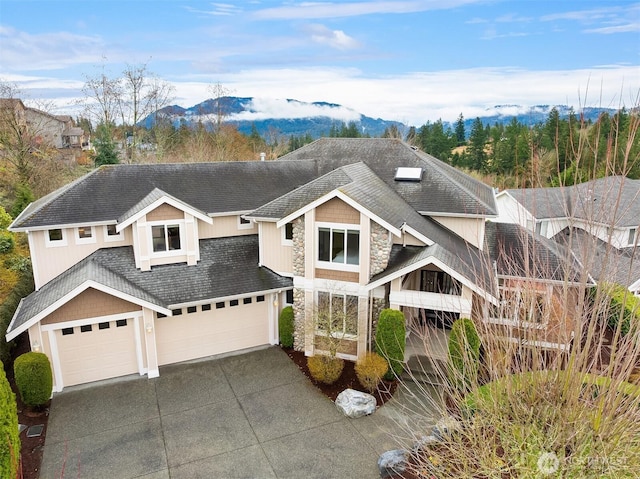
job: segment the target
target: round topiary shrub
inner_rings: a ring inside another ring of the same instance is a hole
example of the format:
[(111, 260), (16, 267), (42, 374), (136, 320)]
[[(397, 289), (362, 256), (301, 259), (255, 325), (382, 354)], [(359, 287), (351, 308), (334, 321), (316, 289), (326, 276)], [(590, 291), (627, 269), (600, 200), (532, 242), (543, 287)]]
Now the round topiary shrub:
[(344, 366), (344, 360), (340, 358), (323, 355), (315, 355), (307, 358), (307, 365), (312, 378), (318, 382), (326, 384), (333, 384), (338, 380), (342, 373)]
[(448, 343), (449, 377), (453, 384), (459, 388), (467, 388), (477, 380), (479, 366), (481, 342), (473, 321), (468, 318), (460, 318), (453, 323)]
[(294, 339), (294, 314), (292, 305), (287, 307), (283, 308), (280, 314), (279, 319), (279, 336), (281, 345), (286, 348), (290, 348), (293, 347)]
[(15, 396), (6, 377), (3, 364), (0, 361), (0, 469), (0, 477), (13, 479), (17, 477), (18, 467), (20, 455), (20, 441), (18, 429), (18, 423), (17, 408)]
[(387, 309), (383, 309), (380, 314), (375, 337), (376, 352), (387, 360), (389, 368), (384, 377), (387, 380), (392, 380), (402, 374), (404, 363), (404, 355), (406, 343), (406, 334), (404, 314), (400, 310)]
[(38, 407), (47, 403), (51, 396), (53, 383), (52, 372), (49, 360), (45, 354), (38, 352), (29, 352), (19, 356), (14, 363), (14, 371), (16, 384), (22, 400), (27, 406), (34, 407)]
[(377, 353), (373, 352), (367, 352), (363, 357), (356, 362), (355, 367), (356, 374), (361, 385), (371, 393), (373, 393), (382, 379), (389, 369), (387, 361)]

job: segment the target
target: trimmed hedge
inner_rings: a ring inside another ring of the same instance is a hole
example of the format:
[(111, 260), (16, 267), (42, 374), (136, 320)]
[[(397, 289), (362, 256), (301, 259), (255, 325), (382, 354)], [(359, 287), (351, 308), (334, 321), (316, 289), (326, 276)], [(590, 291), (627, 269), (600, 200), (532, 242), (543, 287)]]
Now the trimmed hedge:
[(389, 369), (387, 361), (380, 355), (374, 352), (367, 352), (362, 358), (357, 361), (354, 368), (358, 379), (361, 385), (371, 393), (373, 393), (382, 379)]
[(344, 360), (337, 357), (322, 355), (315, 355), (307, 358), (307, 364), (310, 373), (314, 380), (326, 384), (332, 384), (336, 382), (341, 375), (344, 368)]
[(406, 343), (405, 332), (406, 334), (404, 314), (401, 311), (392, 309), (383, 309), (380, 314), (377, 326), (375, 338), (375, 348), (377, 353), (387, 360), (389, 368), (384, 378), (388, 380), (392, 380), (402, 374), (404, 363), (404, 355)]
[(14, 363), (14, 369), (15, 381), (22, 400), (27, 406), (36, 407), (46, 404), (50, 398), (52, 393), (53, 381), (51, 366), (48, 358), (44, 353), (38, 352), (28, 352), (17, 357)]
[(457, 388), (467, 388), (477, 380), (479, 366), (481, 342), (473, 321), (468, 318), (460, 318), (453, 323), (448, 342), (448, 353), (449, 379)]
[(289, 348), (293, 347), (294, 339), (294, 314), (292, 305), (287, 307), (283, 308), (279, 316), (279, 334), (280, 342), (283, 347)]
[[(628, 335), (633, 322), (637, 328), (640, 323), (640, 298), (635, 296), (623, 286), (618, 284), (608, 283), (610, 284), (603, 284), (602, 287), (609, 299), (609, 307), (607, 313), (607, 325), (615, 330), (619, 325), (622, 336)], [(597, 288), (591, 288), (590, 294), (593, 301), (597, 292)], [(622, 318), (622, 324), (618, 324)]]
[(16, 398), (5, 375), (4, 366), (0, 361), (0, 477), (13, 479), (17, 477), (20, 452), (20, 439), (18, 429), (18, 422)]

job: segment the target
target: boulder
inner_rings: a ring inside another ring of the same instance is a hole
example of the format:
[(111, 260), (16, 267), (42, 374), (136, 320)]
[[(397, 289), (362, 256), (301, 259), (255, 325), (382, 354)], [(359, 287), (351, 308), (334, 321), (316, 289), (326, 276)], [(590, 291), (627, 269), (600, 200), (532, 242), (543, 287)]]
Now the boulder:
[(414, 442), (412, 449), (411, 448), (412, 453), (417, 455), (424, 451), (428, 446), (442, 442), (439, 438), (433, 435), (429, 435), (427, 436), (423, 436)]
[(432, 429), (432, 435), (439, 440), (442, 441), (446, 440), (452, 433), (457, 432), (462, 428), (460, 422), (451, 416), (446, 416), (441, 418)]
[(383, 453), (379, 456), (378, 463), (379, 472), (381, 477), (387, 477), (402, 473), (406, 470), (408, 453), (403, 449), (398, 449), (394, 450), (390, 450)]
[(372, 414), (376, 409), (376, 400), (374, 396), (363, 392), (351, 389), (346, 389), (338, 395), (335, 401), (337, 408), (347, 416), (351, 418), (358, 418), (363, 416)]

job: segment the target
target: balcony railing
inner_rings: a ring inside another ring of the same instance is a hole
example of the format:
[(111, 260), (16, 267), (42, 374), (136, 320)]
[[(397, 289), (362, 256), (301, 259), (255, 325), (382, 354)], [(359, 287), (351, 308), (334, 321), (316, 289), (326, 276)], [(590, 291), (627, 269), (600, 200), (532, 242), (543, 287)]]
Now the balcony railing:
[(391, 292), (389, 296), (390, 303), (410, 307), (440, 311), (454, 312), (463, 315), (471, 315), (471, 300), (458, 295), (454, 295), (416, 291), (412, 290), (400, 290), (402, 291)]

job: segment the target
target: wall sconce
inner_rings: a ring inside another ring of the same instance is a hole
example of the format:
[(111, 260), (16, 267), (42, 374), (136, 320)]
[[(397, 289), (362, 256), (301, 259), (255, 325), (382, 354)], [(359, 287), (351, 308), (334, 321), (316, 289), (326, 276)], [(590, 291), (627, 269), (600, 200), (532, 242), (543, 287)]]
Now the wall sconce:
[(153, 330), (153, 325), (151, 323), (147, 323), (145, 328), (147, 333), (149, 333), (150, 334)]
[(273, 306), (276, 307), (278, 307), (279, 301), (278, 303), (278, 299), (275, 299), (273, 302)]
[(38, 341), (34, 341), (31, 346), (32, 351), (36, 352), (40, 352), (40, 345)]

